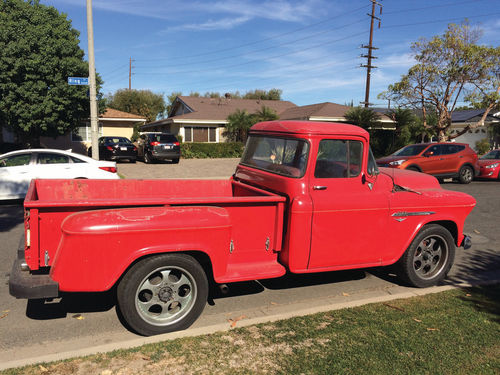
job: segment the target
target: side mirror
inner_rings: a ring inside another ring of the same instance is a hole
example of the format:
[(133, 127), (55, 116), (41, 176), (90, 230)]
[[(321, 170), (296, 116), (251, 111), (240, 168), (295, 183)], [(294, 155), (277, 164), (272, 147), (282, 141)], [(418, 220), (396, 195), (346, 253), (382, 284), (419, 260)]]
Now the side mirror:
[(424, 157), (429, 157), (435, 154), (434, 153), (433, 151), (429, 151), (424, 153)]

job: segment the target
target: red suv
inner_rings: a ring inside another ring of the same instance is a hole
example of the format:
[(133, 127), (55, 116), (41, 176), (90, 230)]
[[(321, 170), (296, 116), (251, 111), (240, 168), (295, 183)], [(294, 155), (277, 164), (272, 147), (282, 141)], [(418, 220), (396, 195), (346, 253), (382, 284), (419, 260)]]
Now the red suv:
[(474, 150), (470, 148), (468, 144), (460, 143), (423, 143), (417, 144), (409, 145), (386, 157), (377, 160), (377, 166), (412, 170), (427, 173), (439, 178), (456, 178), (460, 183), (467, 184), (471, 182), (475, 176), (479, 174), (480, 168), (478, 162), (478, 157)]

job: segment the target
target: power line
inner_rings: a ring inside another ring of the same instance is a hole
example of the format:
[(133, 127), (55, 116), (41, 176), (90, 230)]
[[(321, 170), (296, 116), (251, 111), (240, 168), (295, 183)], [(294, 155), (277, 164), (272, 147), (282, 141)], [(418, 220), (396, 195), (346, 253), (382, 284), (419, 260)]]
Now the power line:
[[(320, 25), (328, 22), (334, 19), (354, 13), (362, 9), (367, 8), (365, 4), (364, 6), (334, 16), (312, 24), (283, 33), (239, 45), (197, 54), (177, 57), (177, 59), (187, 59), (195, 57), (204, 56), (214, 54), (218, 54), (222, 52), (229, 51), (246, 47), (252, 45), (259, 44), (271, 40), (280, 38), (284, 36), (288, 35)], [(165, 60), (162, 58), (155, 59), (141, 59), (138, 61), (158, 61)]]

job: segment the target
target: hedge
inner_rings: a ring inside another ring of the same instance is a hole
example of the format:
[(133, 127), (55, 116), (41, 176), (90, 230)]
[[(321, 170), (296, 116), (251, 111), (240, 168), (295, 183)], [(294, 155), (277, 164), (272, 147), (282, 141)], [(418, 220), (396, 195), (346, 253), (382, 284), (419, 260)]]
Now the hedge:
[(243, 143), (233, 142), (235, 143), (181, 143), (181, 156), (186, 159), (195, 158), (238, 158), (242, 156), (244, 145)]

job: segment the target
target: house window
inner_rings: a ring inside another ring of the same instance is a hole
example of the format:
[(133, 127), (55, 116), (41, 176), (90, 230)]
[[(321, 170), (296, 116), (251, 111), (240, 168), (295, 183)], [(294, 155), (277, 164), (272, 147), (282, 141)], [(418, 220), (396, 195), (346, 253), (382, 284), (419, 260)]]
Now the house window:
[(184, 127), (184, 142), (216, 142), (216, 135), (217, 127)]
[[(91, 142), (91, 126), (88, 122), (85, 126), (81, 126), (73, 130), (71, 134), (71, 140), (74, 142)], [(101, 124), (99, 124), (98, 133), (99, 137), (103, 135), (103, 129)]]

